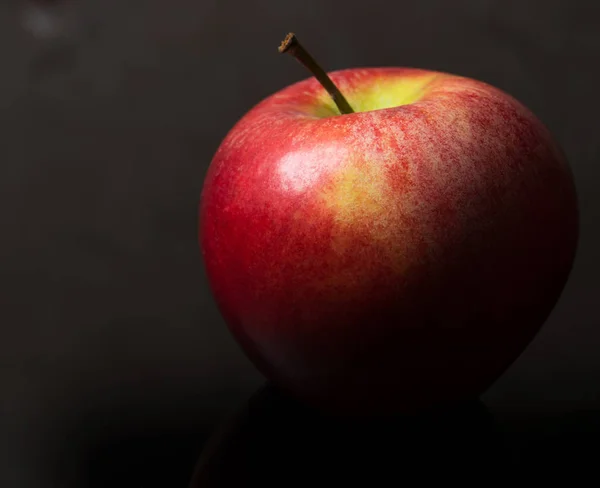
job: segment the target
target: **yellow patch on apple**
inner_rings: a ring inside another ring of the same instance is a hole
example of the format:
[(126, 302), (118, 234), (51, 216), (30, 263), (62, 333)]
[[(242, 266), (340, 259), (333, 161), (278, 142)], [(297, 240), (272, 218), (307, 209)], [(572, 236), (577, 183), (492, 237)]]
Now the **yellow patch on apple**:
[[(407, 77), (380, 78), (363, 83), (350, 84), (340, 83), (341, 88), (355, 112), (365, 112), (407, 105), (419, 101), (425, 94), (427, 88), (440, 74), (429, 74)], [(328, 93), (324, 89), (319, 98), (319, 102), (313, 111), (316, 116), (322, 118), (339, 115), (339, 111)]]
[[(392, 191), (386, 182), (385, 164), (373, 164), (357, 161), (348, 163), (347, 167), (339, 169), (334, 175), (333, 180), (322, 194), (324, 205), (332, 214), (335, 223), (331, 237), (331, 248), (336, 261), (351, 252), (356, 253), (356, 233), (364, 233), (369, 243), (371, 258), (379, 260), (381, 266), (388, 267), (389, 271), (397, 275), (405, 274), (410, 263), (410, 256), (415, 253), (416, 239), (410, 233), (416, 230), (407, 228), (404, 218), (414, 205), (415, 194), (407, 193), (403, 199), (392, 198)], [(356, 292), (360, 291), (359, 282), (368, 283), (370, 272), (366, 267), (343, 264), (343, 259), (338, 262), (339, 267), (323, 285), (335, 286), (348, 292), (356, 287)]]
[(323, 198), (327, 207), (333, 212), (335, 220), (339, 223), (344, 223), (350, 225), (356, 224), (358, 219), (368, 221), (381, 215), (385, 191), (382, 175), (365, 165), (361, 168), (354, 165), (336, 172), (332, 183), (323, 193)]

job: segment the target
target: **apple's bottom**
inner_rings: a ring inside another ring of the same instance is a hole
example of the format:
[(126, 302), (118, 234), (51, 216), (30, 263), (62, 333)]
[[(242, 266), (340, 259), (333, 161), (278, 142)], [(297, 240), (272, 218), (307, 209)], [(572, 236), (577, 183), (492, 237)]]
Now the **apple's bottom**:
[(448, 409), (386, 419), (354, 421), (343, 420), (324, 416), (299, 404), (270, 384), (256, 393), (233, 419), (209, 441), (198, 463), (191, 488), (206, 488), (232, 486), (345, 486), (351, 482), (364, 481), (364, 486), (392, 486), (406, 483), (441, 480), (445, 482), (486, 479), (497, 482), (506, 462), (502, 439), (497, 432), (491, 415), (481, 401), (476, 399)]

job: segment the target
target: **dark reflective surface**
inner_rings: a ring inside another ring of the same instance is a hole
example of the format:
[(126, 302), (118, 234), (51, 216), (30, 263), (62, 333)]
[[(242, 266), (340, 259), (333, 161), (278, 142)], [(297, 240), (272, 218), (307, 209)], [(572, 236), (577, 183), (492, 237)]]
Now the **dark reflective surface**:
[[(68, 436), (54, 437), (52, 456), (29, 450), (26, 455), (47, 467), (47, 472), (29, 472), (32, 481), (26, 485), (2, 476), (2, 486), (48, 486), (43, 480), (50, 479), (63, 488), (175, 488), (269, 486), (345, 486), (358, 481), (363, 486), (423, 486), (411, 481), (445, 483), (452, 481), (468, 486), (473, 484), (521, 486), (523, 479), (551, 481), (558, 475), (570, 477), (569, 487), (588, 486), (590, 478), (598, 485), (600, 474), (596, 464), (600, 458), (600, 411), (561, 412), (553, 414), (514, 412), (510, 415), (502, 414), (496, 409), (487, 410), (481, 402), (474, 401), (454, 409), (385, 421), (367, 422), (344, 422), (324, 417), (301, 407), (272, 388), (264, 388), (240, 405), (238, 396), (227, 401), (229, 411), (237, 405), (238, 414), (219, 427), (205, 419), (228, 416), (209, 413), (197, 408), (173, 410), (165, 407), (158, 409), (156, 400), (148, 397), (142, 402), (125, 401), (119, 409), (91, 410), (85, 416), (71, 418)], [(14, 443), (15, 450), (3, 452), (0, 461), (9, 463), (23, 453)], [(171, 405), (185, 405), (184, 398), (170, 398)], [(195, 464), (195, 477), (190, 485)]]
[(236, 417), (217, 431), (207, 445), (198, 463), (191, 487), (276, 486), (322, 485), (341, 486), (359, 481), (368, 486), (383, 486), (417, 479), (421, 482), (442, 480), (455, 482), (474, 481), (482, 477), (500, 481), (509, 458), (501, 437), (488, 410), (478, 399), (450, 409), (431, 411), (417, 415), (370, 421), (356, 421), (334, 419), (307, 409), (287, 397), (271, 386), (266, 386), (254, 395)]

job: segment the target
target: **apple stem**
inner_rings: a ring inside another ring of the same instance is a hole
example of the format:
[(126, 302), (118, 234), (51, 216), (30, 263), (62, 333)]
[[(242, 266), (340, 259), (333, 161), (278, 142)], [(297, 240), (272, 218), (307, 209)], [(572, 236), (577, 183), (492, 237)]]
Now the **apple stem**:
[(294, 33), (289, 33), (279, 47), (279, 53), (289, 53), (293, 56), (311, 72), (329, 94), (338, 108), (341, 114), (349, 114), (354, 113), (354, 111), (338, 88), (324, 70), (318, 64), (314, 59), (299, 42)]

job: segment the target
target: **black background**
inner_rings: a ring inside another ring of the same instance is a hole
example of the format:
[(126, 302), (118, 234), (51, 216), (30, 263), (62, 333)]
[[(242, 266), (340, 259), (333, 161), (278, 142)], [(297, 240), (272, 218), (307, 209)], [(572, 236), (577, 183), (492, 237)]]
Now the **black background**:
[(230, 337), (210, 297), (197, 245), (197, 205), (205, 172), (220, 141), (238, 118), (260, 99), (307, 75), (294, 60), (277, 55), (277, 44), (292, 29), (327, 70), (363, 66), (403, 65), (451, 72), (477, 78), (504, 89), (528, 105), (554, 132), (573, 165), (581, 206), (581, 239), (575, 268), (558, 306), (535, 342), (483, 398), (508, 431), (516, 452), (542, 459), (550, 450), (557, 459), (581, 444), (567, 440), (578, 432), (593, 436), (600, 421), (599, 258), (599, 170), (600, 2), (579, 0), (419, 0), (412, 1), (334, 0), (73, 0), (62, 5), (66, 26), (62, 35), (49, 39), (38, 38), (23, 26), (24, 4), (14, 0), (0, 3), (0, 325), (0, 485), (9, 486), (185, 486), (203, 442), (216, 423), (263, 382)]

